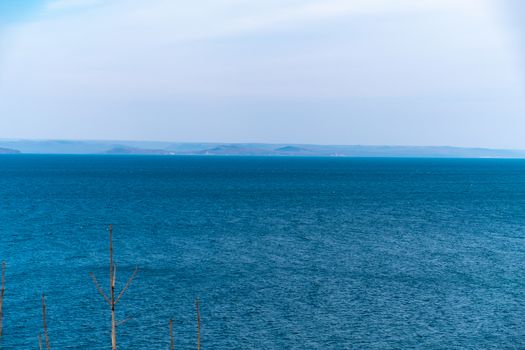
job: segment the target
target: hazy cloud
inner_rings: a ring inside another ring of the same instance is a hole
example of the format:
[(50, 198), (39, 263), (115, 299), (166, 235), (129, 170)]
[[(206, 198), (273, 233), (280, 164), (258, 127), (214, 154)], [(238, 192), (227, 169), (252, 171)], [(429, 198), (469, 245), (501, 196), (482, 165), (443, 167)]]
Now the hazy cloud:
[[(130, 138), (135, 137), (163, 139), (246, 141), (270, 141), (277, 133), (268, 132), (266, 138), (259, 131), (267, 129), (268, 112), (279, 116), (279, 124), (295, 141), (334, 143), (396, 143), (425, 144), (431, 131), (438, 133), (435, 143), (448, 144), (483, 145), (484, 139), (473, 134), (451, 137), (444, 125), (454, 125), (464, 132), (490, 127), (491, 123), (514, 124), (523, 111), (523, 65), (513, 29), (501, 14), (505, 11), (499, 2), (488, 0), (354, 0), (268, 0), (261, 2), (242, 0), (202, 0), (198, 1), (166, 0), (55, 0), (31, 20), (10, 29), (0, 55), (0, 115), (17, 116), (2, 131), (0, 137), (46, 135), (98, 138), (93, 121), (105, 121), (105, 138)], [(22, 126), (45, 116), (48, 123), (30, 133)], [(341, 132), (361, 128), (360, 137), (343, 138)], [(391, 119), (403, 127), (382, 129), (381, 125), (390, 125)], [(440, 102), (453, 104), (447, 109), (437, 108)], [(428, 110), (423, 113), (420, 101), (427, 101)], [(498, 109), (503, 112), (491, 118), (486, 113), (497, 113)], [(327, 130), (324, 134), (313, 137), (318, 130)], [(426, 130), (421, 123), (435, 125)], [(390, 108), (376, 108), (378, 102)], [(207, 125), (214, 125), (213, 129), (204, 131)], [(334, 128), (331, 138), (328, 128)], [(496, 138), (486, 143), (496, 144)]]

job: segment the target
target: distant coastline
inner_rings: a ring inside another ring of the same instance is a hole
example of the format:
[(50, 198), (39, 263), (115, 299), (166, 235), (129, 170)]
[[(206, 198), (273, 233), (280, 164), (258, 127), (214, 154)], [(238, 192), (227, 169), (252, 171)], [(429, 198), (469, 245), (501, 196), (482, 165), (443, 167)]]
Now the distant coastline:
[(16, 149), (6, 148), (0, 147), (0, 154), (17, 154), (21, 153), (20, 151)]
[(165, 142), (129, 141), (86, 141), (64, 140), (5, 140), (0, 140), (0, 154), (79, 154), (136, 155), (156, 155), (160, 156), (181, 155), (236, 156), (291, 156), (338, 157), (393, 157), (434, 158), (525, 158), (525, 150), (516, 150), (438, 146), (396, 146), (338, 145), (292, 144), (242, 143), (187, 143)]

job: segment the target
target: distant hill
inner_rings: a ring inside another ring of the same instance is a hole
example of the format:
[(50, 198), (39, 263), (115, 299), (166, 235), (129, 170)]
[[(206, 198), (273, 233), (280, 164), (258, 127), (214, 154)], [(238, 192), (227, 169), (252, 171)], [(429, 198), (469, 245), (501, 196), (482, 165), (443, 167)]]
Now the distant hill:
[(7, 148), (0, 148), (0, 154), (17, 154), (22, 153), (19, 150)]
[(170, 145), (170, 143), (144, 142), (132, 141), (128, 142), (106, 141), (91, 141), (69, 140), (0, 140), (0, 147), (11, 148), (19, 150), (23, 153), (34, 154), (99, 154), (104, 153), (114, 148), (127, 147), (133, 148), (156, 149), (164, 149)]
[(409, 157), (432, 158), (525, 158), (525, 150), (515, 150), (427, 146), (382, 146), (287, 144), (239, 143), (183, 143), (132, 141), (86, 141), (64, 140), (0, 140), (0, 153), (59, 154), (76, 154), (169, 155), (198, 155), (221, 156), (307, 156), (330, 157)]
[(283, 146), (285, 147), (280, 147), (275, 149), (276, 152), (289, 153), (298, 153), (307, 151), (309, 150), (301, 147), (293, 146)]
[(171, 155), (175, 153), (169, 151), (158, 149), (148, 149), (128, 147), (117, 147), (106, 151), (102, 153), (104, 154), (123, 155)]
[(227, 144), (223, 145), (218, 145), (214, 147), (210, 148), (206, 148), (202, 150), (191, 150), (183, 152), (179, 152), (179, 154), (193, 155), (227, 155), (234, 156), (232, 155), (243, 156), (263, 156), (272, 155), (271, 150), (259, 147), (255, 147), (251, 145), (239, 144)]

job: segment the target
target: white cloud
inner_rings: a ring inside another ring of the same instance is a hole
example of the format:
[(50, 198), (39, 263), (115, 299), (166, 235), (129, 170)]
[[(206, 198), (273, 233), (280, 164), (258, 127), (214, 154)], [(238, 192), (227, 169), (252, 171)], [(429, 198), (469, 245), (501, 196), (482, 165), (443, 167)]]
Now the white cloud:
[(41, 106), (43, 113), (68, 116), (79, 113), (75, 108), (120, 116), (121, 121), (127, 113), (158, 108), (169, 111), (177, 99), (195, 99), (205, 104), (208, 99), (235, 98), (310, 100), (322, 98), (344, 101), (354, 98), (424, 98), (428, 96), (481, 97), (516, 93), (519, 67), (509, 40), (495, 17), (489, 0), (242, 0), (106, 0), (56, 0), (35, 20), (11, 30), (0, 58), (0, 109), (21, 112), (28, 107), (24, 101)]
[[(277, 94), (325, 93), (361, 95), (365, 91), (382, 95), (419, 92), (467, 89), (466, 84), (474, 90), (494, 82), (484, 63), (513, 67), (504, 35), (494, 21), (488, 1), (478, 0), (353, 0), (268, 0), (256, 3), (250, 0), (204, 0), (188, 2), (181, 0), (110, 0), (101, 2), (88, 11), (79, 10), (59, 15), (46, 16), (13, 32), (3, 68), (4, 74), (33, 80), (32, 85), (65, 82), (79, 87), (101, 85), (102, 90), (122, 81), (139, 81), (152, 87), (157, 86), (165, 91), (209, 92), (214, 81), (226, 93), (273, 91)], [(95, 0), (55, 0), (48, 6), (57, 9), (93, 4)], [(308, 38), (296, 39), (302, 33), (326, 36), (330, 42), (313, 44)], [(445, 79), (433, 68), (454, 71), (464, 79)], [(259, 42), (260, 53), (252, 56), (244, 48)], [(396, 81), (383, 84), (376, 72), (382, 72)], [(272, 43), (285, 40), (295, 47), (293, 51)], [(498, 67), (504, 82), (512, 69)], [(317, 92), (315, 86), (326, 86)], [(299, 81), (312, 81), (304, 85)], [(480, 79), (488, 82), (480, 85)]]
[(254, 31), (275, 30), (284, 27), (296, 25), (307, 22), (327, 20), (333, 18), (391, 14), (441, 12), (457, 12), (466, 18), (481, 16), (487, 17), (491, 15), (487, 7), (488, 0), (417, 0), (292, 0), (284, 1), (268, 0), (260, 3), (244, 0), (203, 0), (190, 2), (179, 0), (151, 0), (147, 1), (127, 0), (55, 0), (48, 3), (47, 8), (51, 10), (69, 10), (89, 6), (97, 5), (101, 8), (98, 14), (89, 13), (86, 17), (80, 10), (75, 14), (68, 13), (69, 18), (65, 21), (78, 22), (78, 26), (87, 20), (101, 20), (102, 24), (109, 23), (117, 28), (138, 26), (165, 29), (175, 29), (174, 33), (181, 37), (190, 39), (236, 35), (240, 35)]

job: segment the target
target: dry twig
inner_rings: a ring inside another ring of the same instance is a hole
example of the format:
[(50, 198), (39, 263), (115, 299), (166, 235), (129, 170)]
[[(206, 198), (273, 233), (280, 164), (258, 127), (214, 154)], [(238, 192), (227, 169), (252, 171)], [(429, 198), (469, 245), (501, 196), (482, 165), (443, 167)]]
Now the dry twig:
[(50, 344), (49, 339), (47, 326), (46, 311), (45, 295), (43, 293), (42, 296), (42, 313), (43, 327), (45, 342), (46, 346), (46, 350), (50, 350)]
[(200, 350), (200, 345), (201, 331), (200, 316), (199, 303), (199, 299), (197, 298), (195, 302), (196, 306), (197, 325), (197, 350)]
[(6, 263), (2, 261), (1, 274), (1, 279), (0, 300), (0, 338), (2, 337), (3, 331), (3, 304), (5, 292), (5, 277)]
[(169, 322), (170, 338), (170, 350), (174, 350), (174, 343), (173, 326), (173, 321), (171, 318)]
[(43, 348), (42, 337), (40, 333), (39, 332), (38, 337), (39, 350), (43, 350)]
[(120, 293), (115, 297), (116, 268), (116, 265), (113, 260), (113, 228), (111, 224), (109, 227), (109, 275), (110, 291), (109, 296), (104, 292), (93, 273), (89, 273), (99, 293), (104, 299), (111, 309), (111, 334), (112, 350), (117, 350), (116, 330), (117, 326), (123, 324), (130, 319), (126, 319), (121, 321), (116, 321), (115, 308), (116, 304), (127, 290), (138, 272), (138, 268), (137, 267)]

